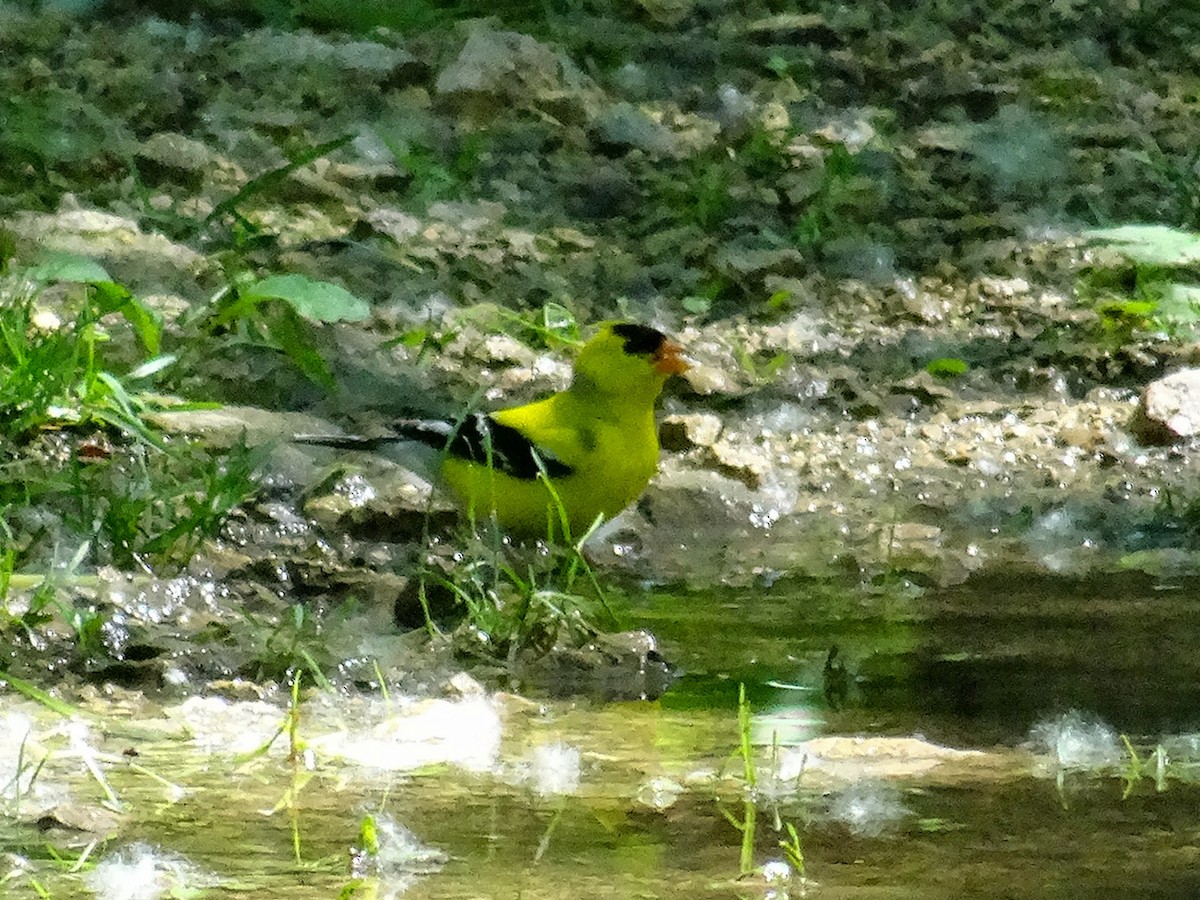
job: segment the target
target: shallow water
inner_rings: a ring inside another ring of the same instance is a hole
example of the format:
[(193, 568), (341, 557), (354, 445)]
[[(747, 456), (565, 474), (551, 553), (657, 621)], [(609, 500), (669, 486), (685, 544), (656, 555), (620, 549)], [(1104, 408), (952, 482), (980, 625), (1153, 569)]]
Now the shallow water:
[[(1150, 737), (1200, 726), (1200, 659), (1192, 651), (1200, 639), (1200, 593), (1187, 584), (1161, 585), (1141, 576), (1112, 576), (1082, 583), (1057, 578), (1021, 576), (919, 593), (898, 584), (851, 598), (823, 586), (796, 585), (735, 595), (701, 610), (665, 598), (638, 606), (638, 621), (659, 635), (665, 655), (682, 665), (683, 677), (664, 701), (672, 705), (708, 704), (709, 695), (732, 707), (738, 679), (747, 681), (757, 705), (790, 704), (789, 696), (822, 701), (822, 669), (833, 646), (852, 681), (847, 699), (838, 713), (817, 702), (833, 731), (920, 732), (934, 740), (970, 747), (1021, 741), (1036, 721), (1072, 709), (1086, 710), (1126, 733)], [(771, 683), (794, 685), (795, 690), (772, 688)]]
[[(95, 840), (89, 862), (125, 860), (114, 876), (122, 885), (138, 870), (136, 843), (154, 848), (141, 868), (217, 896), (333, 897), (350, 883), (350, 853), (366, 813), (412, 834), (380, 838), (386, 852), (354, 896), (453, 898), (801, 896), (806, 885), (740, 875), (745, 799), (738, 748), (737, 684), (747, 686), (759, 779), (751, 867), (781, 859), (778, 825), (795, 824), (802, 838), (810, 893), (826, 897), (1193, 897), (1200, 891), (1196, 723), (1195, 598), (1187, 588), (1163, 589), (1143, 579), (1117, 578), (1085, 585), (1050, 579), (985, 582), (941, 590), (916, 591), (900, 582), (853, 592), (804, 583), (709, 597), (647, 593), (630, 598), (625, 615), (659, 635), (664, 654), (682, 667), (681, 677), (658, 702), (531, 702), (500, 697), (496, 753), (458, 765), (409, 766), (365, 758), (368, 736), (403, 741), (412, 721), (375, 732), (393, 701), (312, 697), (302, 705), (299, 735), (309, 749), (308, 764), (288, 762), (283, 737), (267, 757), (235, 756), (232, 744), (278, 728), (284, 711), (251, 704), (214, 707), (188, 721), (195, 739), (154, 739), (118, 721), (92, 743), (122, 810), (111, 825), (82, 830), (55, 823), (70, 816), (51, 812), (28, 822), (36, 791), (26, 801), (26, 824), (0, 831), (9, 874), (0, 896), (35, 896), (30, 875), (53, 897), (92, 896), (84, 877), (51, 862), (47, 845), (75, 853)], [(913, 737), (982, 753), (915, 774), (889, 770), (871, 749), (834, 776), (815, 767), (790, 780), (771, 775), (790, 747), (826, 735)], [(62, 809), (94, 809), (102, 793), (69, 748), (59, 747), (39, 777), (39, 791), (63, 790)], [(1160, 739), (1167, 748), (1157, 786), (1150, 764), (1124, 800), (1130, 766), (1119, 733), (1128, 734), (1145, 762)], [(286, 798), (295, 783), (301, 860), (296, 864)], [(486, 727), (467, 720), (457, 741), (487, 743)], [(176, 783), (181, 795), (144, 775), (148, 770)], [(0, 712), (12, 713), (15, 702), (6, 694)]]

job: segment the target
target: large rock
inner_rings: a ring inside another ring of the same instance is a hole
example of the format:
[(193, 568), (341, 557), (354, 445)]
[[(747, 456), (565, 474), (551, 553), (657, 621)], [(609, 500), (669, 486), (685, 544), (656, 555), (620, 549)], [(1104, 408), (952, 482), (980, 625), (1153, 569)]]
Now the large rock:
[(486, 98), (493, 107), (497, 97), (512, 103), (536, 105), (547, 109), (561, 121), (583, 121), (591, 110), (598, 108), (599, 94), (593, 82), (568, 59), (529, 36), (515, 32), (496, 30), (481, 24), (472, 30), (459, 56), (438, 74), (435, 87), (439, 94)]
[(67, 194), (57, 212), (20, 211), (9, 217), (4, 224), (20, 239), (20, 244), (41, 251), (52, 251), (85, 256), (100, 261), (117, 281), (139, 294), (164, 291), (192, 297), (201, 293), (195, 280), (208, 272), (213, 264), (199, 253), (156, 232), (144, 232), (136, 220), (100, 210), (79, 207), (73, 196)]
[(1181, 439), (1193, 437), (1200, 432), (1200, 369), (1193, 368), (1180, 370), (1148, 385), (1143, 393), (1131, 427), (1138, 439), (1145, 444), (1167, 444)]

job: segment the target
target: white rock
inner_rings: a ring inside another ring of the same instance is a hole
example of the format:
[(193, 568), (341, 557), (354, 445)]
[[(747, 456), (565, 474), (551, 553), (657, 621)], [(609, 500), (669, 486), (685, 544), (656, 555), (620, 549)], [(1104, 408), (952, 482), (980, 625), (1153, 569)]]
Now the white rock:
[(1132, 426), (1139, 439), (1146, 443), (1169, 443), (1177, 439), (1192, 437), (1200, 432), (1200, 369), (1181, 369), (1148, 385), (1142, 395), (1137, 414)]

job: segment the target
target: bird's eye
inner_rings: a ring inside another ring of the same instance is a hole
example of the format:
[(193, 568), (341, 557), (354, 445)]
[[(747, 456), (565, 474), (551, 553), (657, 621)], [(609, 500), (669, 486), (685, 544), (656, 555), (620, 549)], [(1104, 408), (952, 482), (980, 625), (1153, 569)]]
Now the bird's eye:
[(658, 351), (666, 340), (666, 336), (661, 332), (653, 328), (632, 323), (620, 323), (612, 327), (612, 332), (624, 340), (624, 352), (633, 355), (651, 355)]

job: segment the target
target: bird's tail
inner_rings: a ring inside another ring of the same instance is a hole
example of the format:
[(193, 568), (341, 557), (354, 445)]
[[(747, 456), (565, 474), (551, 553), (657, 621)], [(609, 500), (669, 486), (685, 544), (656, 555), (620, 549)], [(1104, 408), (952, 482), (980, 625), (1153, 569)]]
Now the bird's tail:
[(357, 435), (294, 434), (291, 439), (294, 443), (324, 446), (339, 449), (374, 450), (384, 445), (407, 439), (396, 435), (385, 435), (377, 437), (369, 437)]
[(450, 423), (438, 420), (410, 420), (394, 421), (391, 432), (377, 436), (347, 435), (295, 434), (291, 440), (296, 443), (324, 446), (332, 448), (371, 451), (390, 444), (409, 441), (421, 443), (439, 450), (444, 448), (454, 431), (454, 426)]

